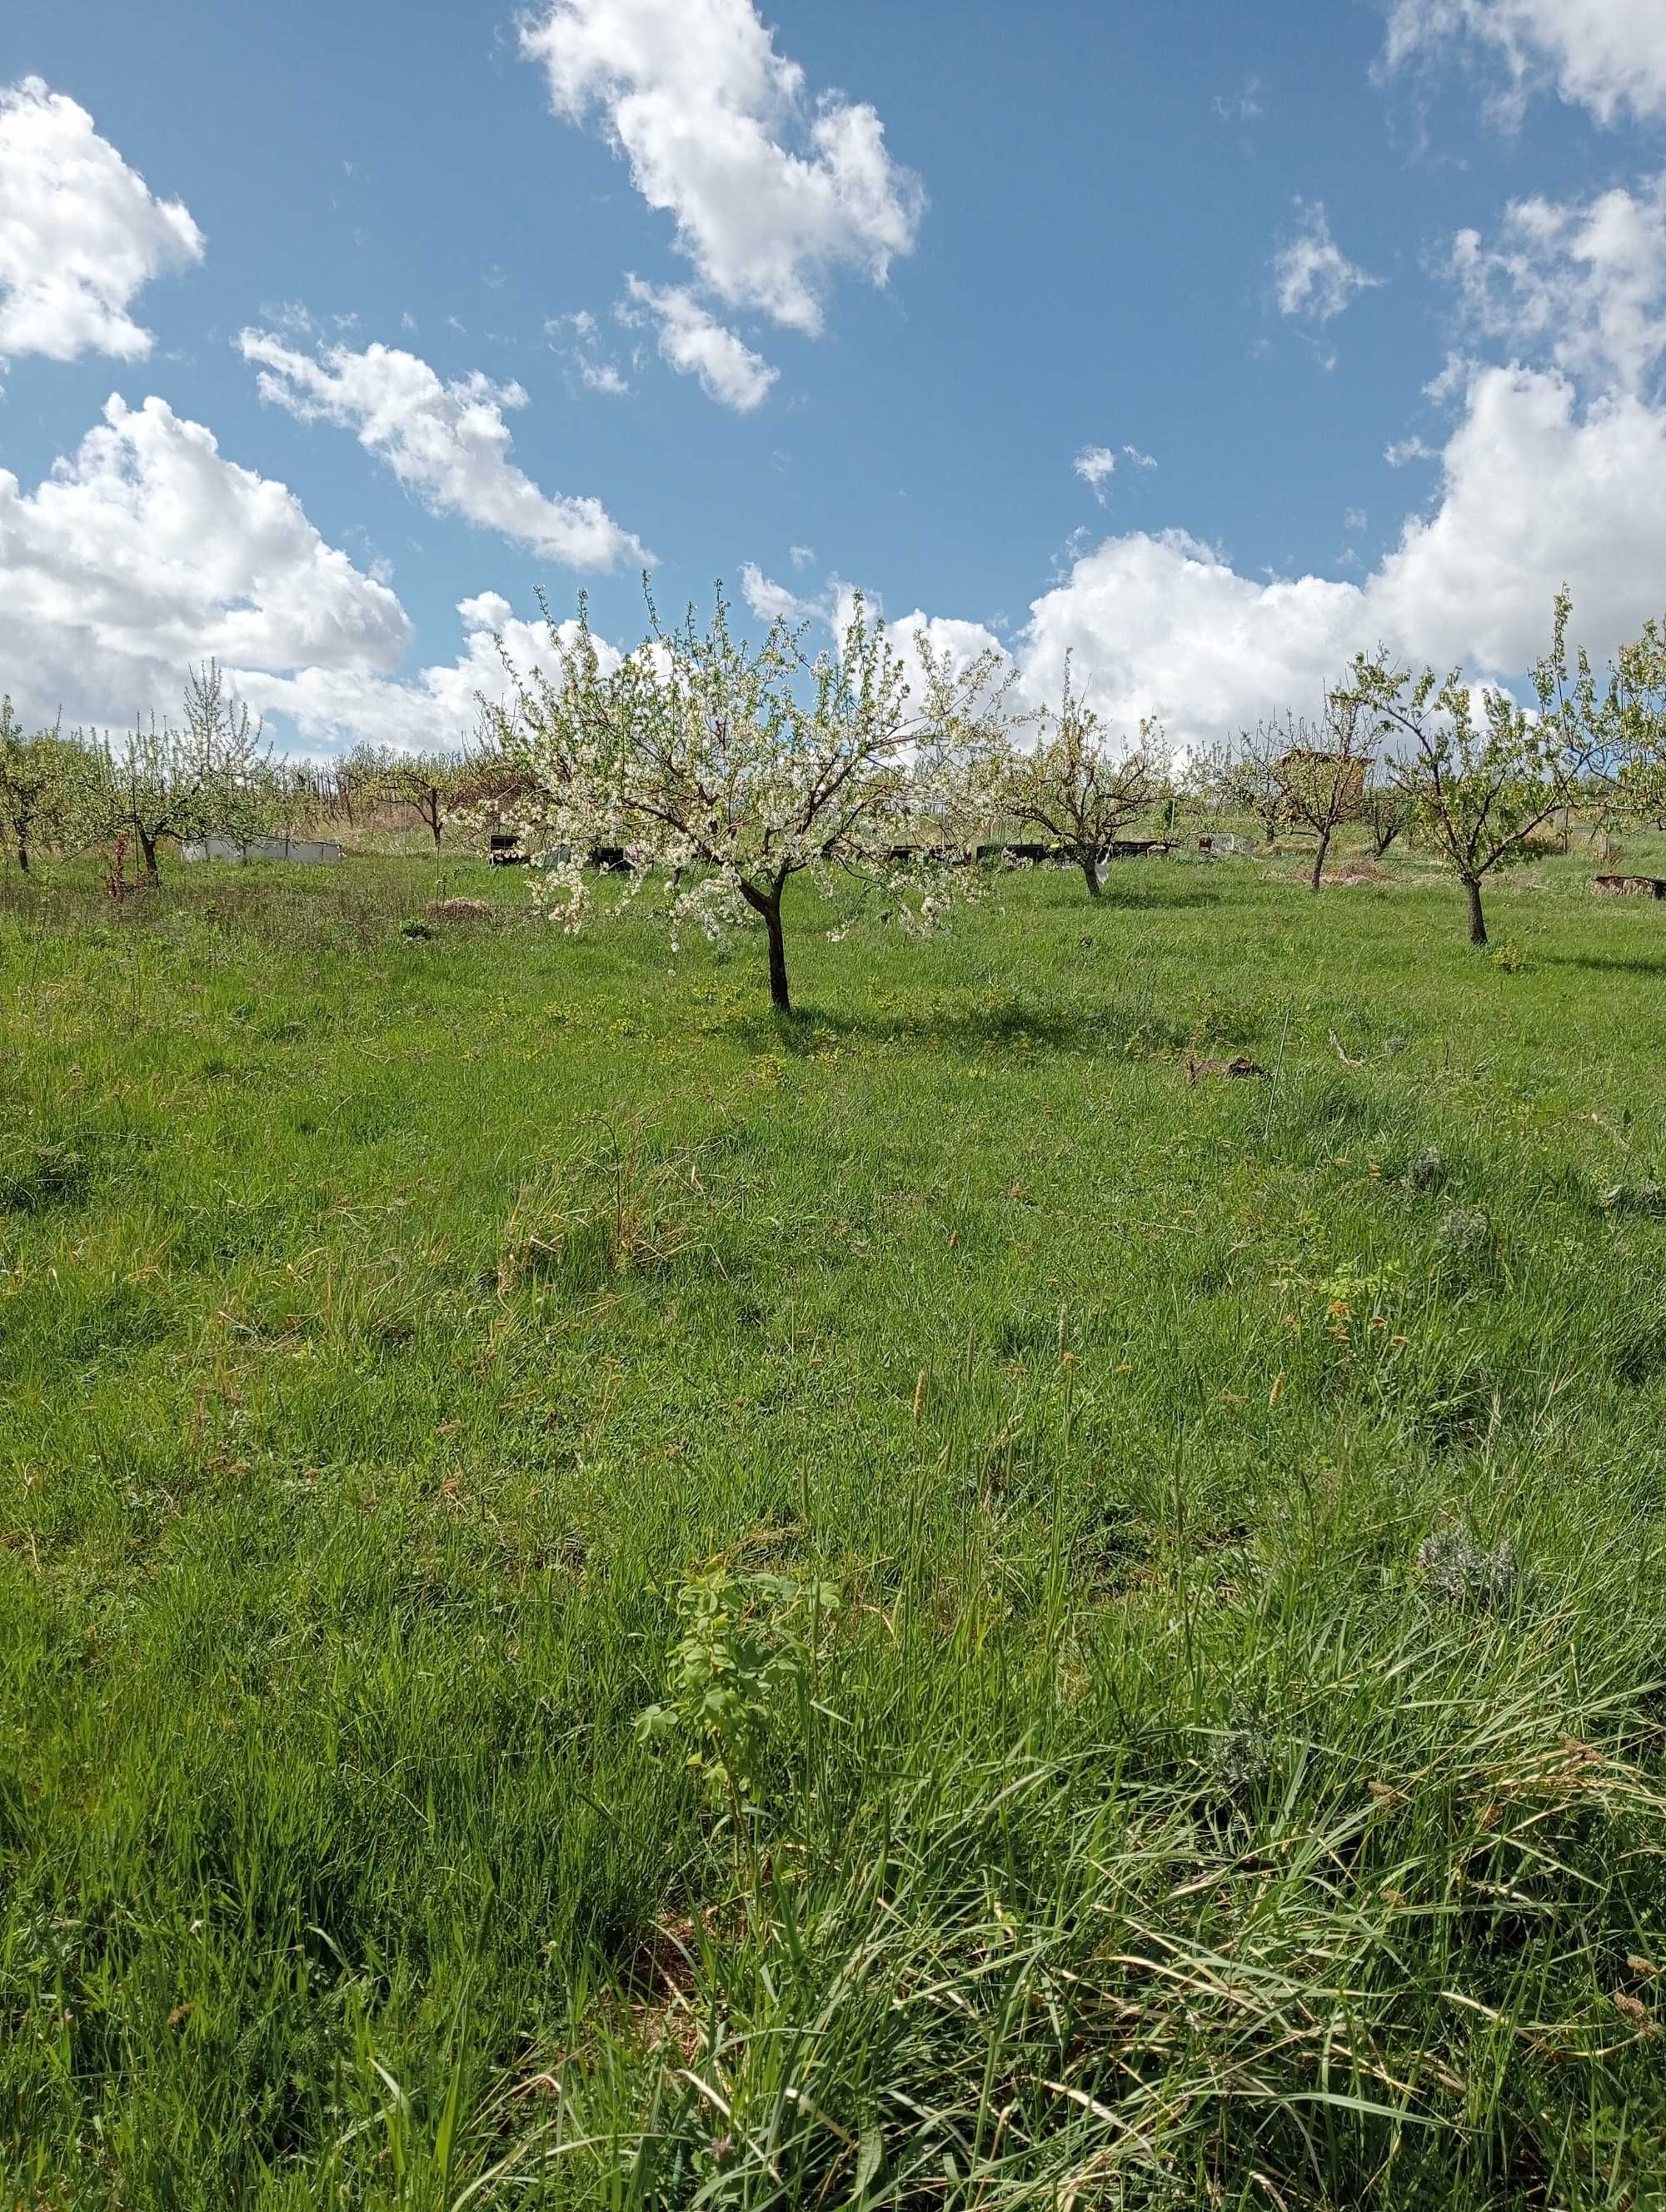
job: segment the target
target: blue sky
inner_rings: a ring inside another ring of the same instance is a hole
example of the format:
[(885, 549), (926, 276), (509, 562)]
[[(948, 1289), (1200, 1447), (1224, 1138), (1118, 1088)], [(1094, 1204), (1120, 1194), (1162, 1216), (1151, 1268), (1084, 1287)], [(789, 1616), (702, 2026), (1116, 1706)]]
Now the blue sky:
[(1283, 703), (1308, 708), (1329, 667), (1376, 641), (1507, 678), (1525, 667), (1564, 576), (1598, 651), (1666, 604), (1666, 15), (1613, 0), (1305, 0), (1305, 4), (784, 4), (758, 12), (749, 0), (539, 0), (525, 12), (471, 4), (231, 10), (198, 0), (9, 0), (0, 43), (0, 675), (31, 715), (116, 720), (174, 695), (182, 659), (215, 650), (284, 735), (325, 750), (360, 732), (406, 743), (462, 733), (495, 625), (528, 655), (538, 584), (563, 616), (587, 588), (598, 629), (623, 642), (640, 634), (639, 549), (653, 554), (660, 604), (676, 608), (721, 575), (757, 610), (795, 601), (820, 622), (853, 584), (970, 647), (988, 631), (1045, 691), (1068, 647), (1114, 718), (1153, 712), (1190, 737)]

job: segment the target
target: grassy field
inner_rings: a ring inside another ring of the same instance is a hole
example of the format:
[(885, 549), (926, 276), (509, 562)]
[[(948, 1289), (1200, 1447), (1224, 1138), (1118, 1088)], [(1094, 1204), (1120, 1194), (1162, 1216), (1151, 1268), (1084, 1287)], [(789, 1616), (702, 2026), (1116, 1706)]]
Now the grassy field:
[[(1666, 908), (1589, 896), (1589, 862), (1545, 860), (1493, 899), (1493, 954), (1465, 945), (1461, 893), (1419, 868), (1310, 897), (1286, 861), (1127, 865), (1096, 907), (1065, 872), (1025, 876), (923, 948), (800, 900), (790, 1024), (768, 1014), (759, 941), (671, 957), (640, 921), (569, 941), (532, 922), (521, 882), (467, 863), (366, 859), (328, 871), (199, 870), (119, 912), (75, 878), (0, 896), (0, 2205), (149, 2212), (460, 2207), (1655, 2207), (1666, 2194)], [(750, 1707), (755, 1807), (741, 1822), (637, 1716), (673, 1695), (678, 1593), (702, 1582), (741, 1609), (736, 1649), (783, 1654)], [(490, 922), (401, 932), (441, 891), (491, 898)], [(775, 1577), (836, 1586), (793, 1651)], [(1247, 1054), (1265, 1075), (1187, 1073)]]

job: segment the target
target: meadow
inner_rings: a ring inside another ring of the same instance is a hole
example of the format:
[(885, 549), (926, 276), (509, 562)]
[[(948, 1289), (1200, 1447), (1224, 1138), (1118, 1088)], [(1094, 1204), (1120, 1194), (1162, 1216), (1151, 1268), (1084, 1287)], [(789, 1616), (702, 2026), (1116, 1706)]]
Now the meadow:
[[(0, 892), (0, 2199), (9, 2212), (739, 2207), (1649, 2207), (1666, 2201), (1666, 908), (1590, 897), (1589, 856), (1540, 859), (1491, 894), (1492, 951), (1465, 945), (1460, 892), (1414, 856), (1313, 897), (1282, 860), (1119, 863), (1098, 902), (1065, 870), (1018, 875), (922, 945), (802, 891), (792, 913), (795, 1019), (769, 1014), (756, 937), (722, 958), (625, 920), (570, 940), (534, 921), (517, 875), (442, 856), (185, 870), (117, 908), (74, 868)], [(678, 1706), (678, 1639), (702, 1589), (749, 1680), (747, 1808), (685, 1763), (700, 1724)], [(426, 921), (431, 900), (486, 899), (486, 918)]]

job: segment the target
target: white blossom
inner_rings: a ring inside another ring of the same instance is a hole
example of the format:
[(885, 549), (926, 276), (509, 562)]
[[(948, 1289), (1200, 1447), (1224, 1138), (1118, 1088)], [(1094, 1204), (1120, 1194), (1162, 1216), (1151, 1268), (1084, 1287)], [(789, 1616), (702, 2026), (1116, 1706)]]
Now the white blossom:
[(627, 908), (654, 881), (675, 951), (692, 931), (717, 944), (737, 928), (761, 921), (769, 941), (772, 999), (788, 1008), (781, 900), (788, 883), (804, 874), (824, 890), (852, 875), (889, 893), (891, 917), (910, 936), (927, 933), (978, 886), (968, 845), (993, 783), (1007, 687), (998, 654), (987, 653), (958, 672), (924, 639), (917, 641), (920, 696), (913, 696), (902, 659), (857, 598), (837, 653), (806, 654), (803, 630), (778, 619), (757, 647), (736, 640), (721, 594), (709, 623), (665, 629), (654, 614), (648, 639), (617, 666), (605, 669), (582, 605), (576, 628), (550, 625), (556, 668), (513, 675), (514, 706), (494, 714), (502, 743), (526, 770), (538, 796), (525, 835), (562, 856), (531, 872), (542, 909), (569, 933), (583, 927), (594, 912), (593, 866), (605, 854), (623, 868)]

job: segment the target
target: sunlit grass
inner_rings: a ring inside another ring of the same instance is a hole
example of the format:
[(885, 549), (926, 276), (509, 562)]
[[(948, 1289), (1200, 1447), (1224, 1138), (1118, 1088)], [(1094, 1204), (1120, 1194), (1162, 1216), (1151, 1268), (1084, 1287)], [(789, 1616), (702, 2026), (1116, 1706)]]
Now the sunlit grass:
[[(570, 942), (533, 925), (519, 881), (465, 863), (356, 860), (314, 875), (218, 868), (116, 914), (88, 882), (9, 888), (0, 919), (0, 2203), (33, 2207), (1120, 2205), (1647, 2206), (1666, 2175), (1666, 1772), (1665, 908), (1589, 897), (1585, 860), (1545, 860), (1491, 900), (1495, 957), (1467, 948), (1459, 895), (1411, 858), (1388, 883), (1303, 892), (1288, 862), (1127, 866), (1097, 906), (1062, 872), (1019, 878), (923, 948), (804, 898), (789, 942), (800, 1019), (771, 1017), (755, 941), (722, 962), (626, 922)], [(678, 1584), (716, 1557), (841, 1589), (809, 1698), (781, 1698), (745, 1854), (673, 1745), (638, 1741), (637, 1715), (666, 1695)], [(489, 896), (496, 916), (400, 933), (436, 896)], [(1261, 1075), (1188, 1074), (1244, 1055)]]

